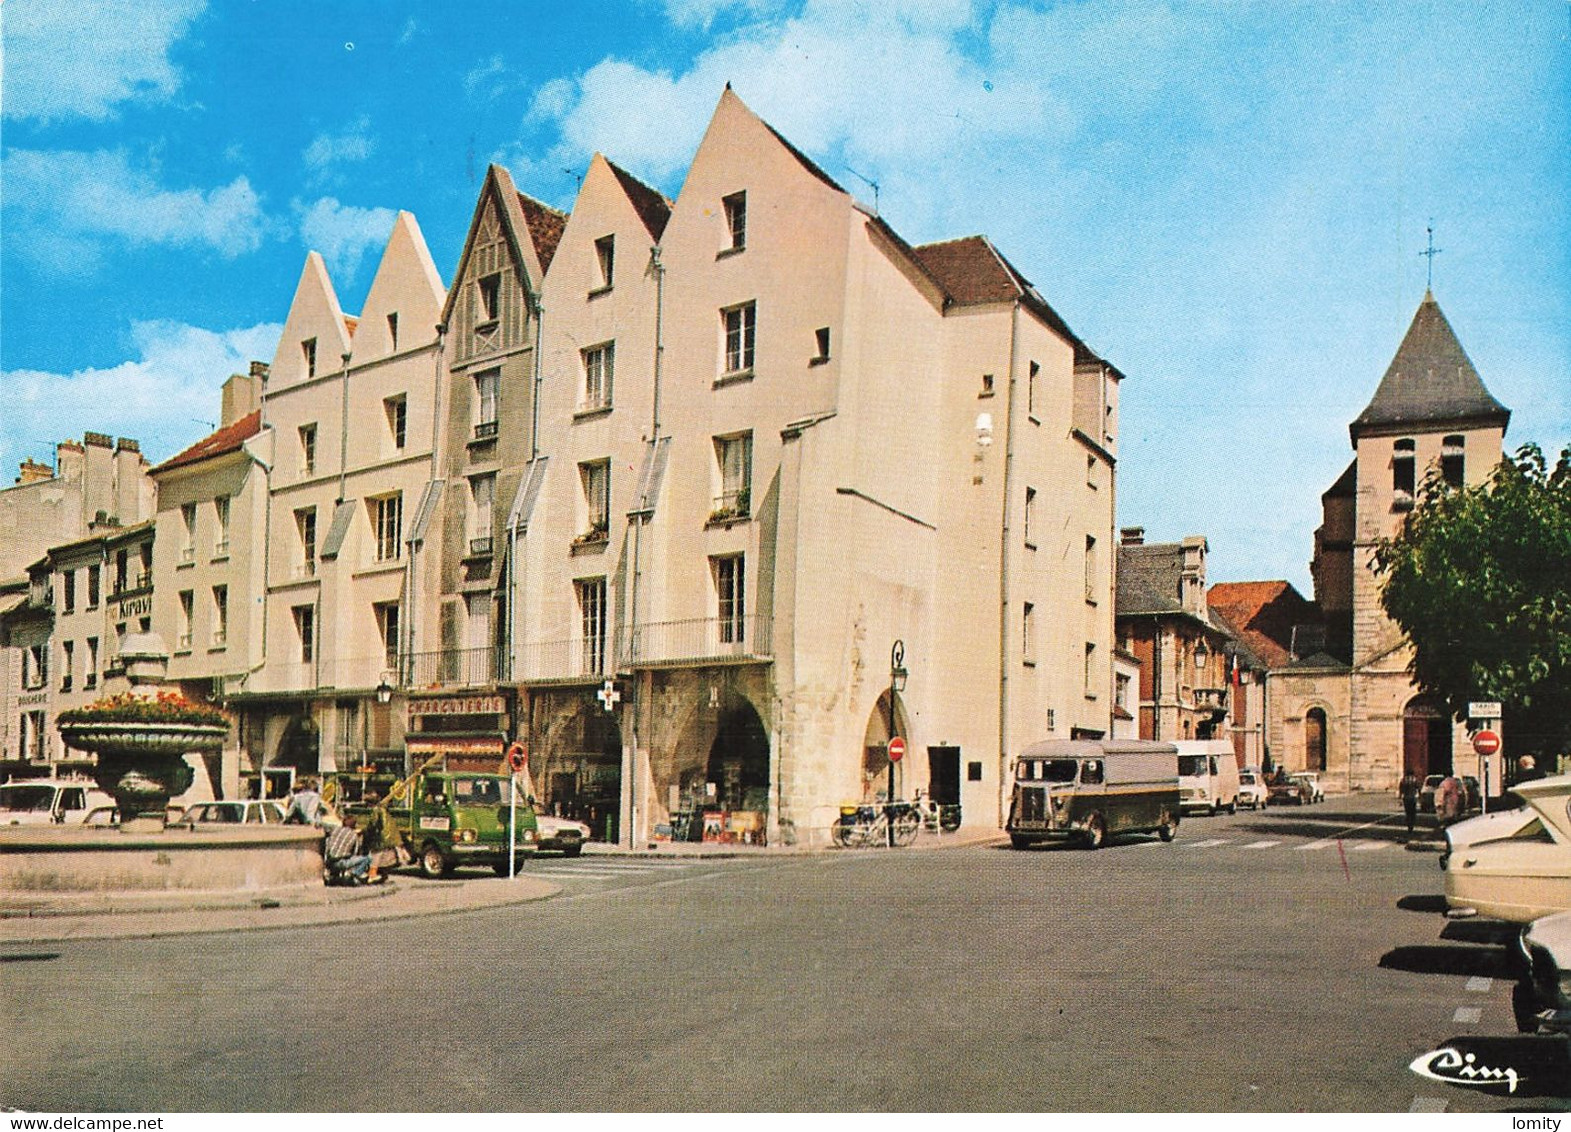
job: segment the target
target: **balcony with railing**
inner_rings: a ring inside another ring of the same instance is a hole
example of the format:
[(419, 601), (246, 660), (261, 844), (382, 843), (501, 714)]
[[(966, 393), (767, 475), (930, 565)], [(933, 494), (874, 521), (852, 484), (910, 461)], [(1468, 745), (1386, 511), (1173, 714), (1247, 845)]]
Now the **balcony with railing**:
[(264, 666), (245, 680), (243, 688), (236, 688), (231, 691), (249, 694), (306, 694), (335, 689), (361, 691), (375, 688), (393, 668), (387, 664), (388, 658), (379, 653), (375, 655), (332, 659), (322, 658), (307, 661), (284, 661), (269, 657)]
[(618, 635), (618, 667), (677, 667), (711, 663), (766, 660), (772, 658), (772, 623), (769, 618), (756, 615), (703, 618), (644, 623), (623, 627)]
[(494, 684), (504, 676), (505, 668), (503, 650), (497, 646), (404, 654), (399, 667), (399, 683), (410, 688), (475, 687)]

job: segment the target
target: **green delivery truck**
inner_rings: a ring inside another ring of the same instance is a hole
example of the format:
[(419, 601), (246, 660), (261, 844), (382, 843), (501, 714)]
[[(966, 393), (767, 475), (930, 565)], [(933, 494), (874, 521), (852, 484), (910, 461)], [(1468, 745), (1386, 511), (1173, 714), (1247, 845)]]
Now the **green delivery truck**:
[(338, 774), (325, 794), (341, 812), (365, 818), (374, 807), (367, 799), (372, 792), (381, 799), (423, 875), (432, 878), (443, 877), (459, 866), (491, 866), (499, 876), (509, 876), (508, 832), (514, 816), (513, 861), (533, 855), (539, 839), (536, 815), (523, 791), (517, 793), (516, 810), (510, 802), (511, 781), (507, 775), (422, 768), (406, 778), (360, 773)]

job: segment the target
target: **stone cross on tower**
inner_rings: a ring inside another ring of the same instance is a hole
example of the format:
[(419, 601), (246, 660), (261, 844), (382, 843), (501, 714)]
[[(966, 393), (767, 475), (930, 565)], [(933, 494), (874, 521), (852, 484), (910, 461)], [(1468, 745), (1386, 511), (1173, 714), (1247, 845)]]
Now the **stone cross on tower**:
[(1433, 224), (1432, 219), (1426, 230), (1428, 238), (1426, 249), (1418, 254), (1428, 260), (1427, 269), (1426, 290), (1432, 289), (1433, 256), (1440, 253), (1444, 250), (1435, 248), (1433, 242)]

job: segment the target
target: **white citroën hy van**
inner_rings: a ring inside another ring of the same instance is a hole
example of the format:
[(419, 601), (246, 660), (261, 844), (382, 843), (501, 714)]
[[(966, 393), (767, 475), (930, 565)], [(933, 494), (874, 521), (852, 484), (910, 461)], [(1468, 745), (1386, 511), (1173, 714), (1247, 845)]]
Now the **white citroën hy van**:
[(1236, 813), (1240, 783), (1236, 757), (1231, 740), (1181, 740), (1174, 743), (1178, 753), (1182, 811), (1216, 814), (1224, 810), (1229, 813)]

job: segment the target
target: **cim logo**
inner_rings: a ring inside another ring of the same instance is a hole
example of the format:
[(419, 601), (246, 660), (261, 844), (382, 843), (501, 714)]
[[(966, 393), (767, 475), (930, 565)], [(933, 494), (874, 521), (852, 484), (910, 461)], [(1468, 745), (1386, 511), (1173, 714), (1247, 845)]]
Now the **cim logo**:
[(1451, 1046), (1445, 1046), (1421, 1055), (1410, 1063), (1409, 1068), (1421, 1076), (1453, 1085), (1466, 1087), (1493, 1088), (1505, 1085), (1507, 1092), (1514, 1093), (1523, 1078), (1514, 1067), (1495, 1068), (1481, 1063), (1473, 1052), (1464, 1053)]

